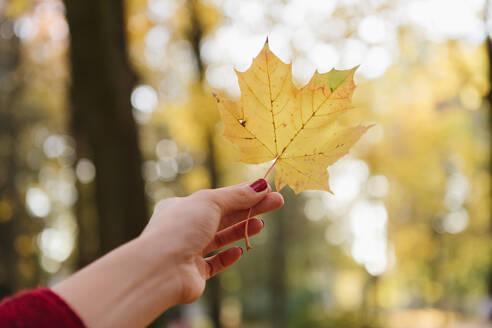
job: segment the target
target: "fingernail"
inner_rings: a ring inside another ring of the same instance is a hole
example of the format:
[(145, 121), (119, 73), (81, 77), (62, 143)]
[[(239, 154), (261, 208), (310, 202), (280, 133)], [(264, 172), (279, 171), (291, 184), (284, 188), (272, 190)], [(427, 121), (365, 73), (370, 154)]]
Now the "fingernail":
[(241, 256), (242, 256), (244, 252), (243, 248), (239, 247), (241, 248), (239, 248), (241, 252)]
[(265, 224), (263, 219), (260, 219), (261, 223), (262, 223), (262, 227), (264, 227)]
[(267, 187), (267, 183), (265, 179), (260, 178), (251, 184), (250, 187), (256, 191), (256, 192), (260, 192), (266, 189)]

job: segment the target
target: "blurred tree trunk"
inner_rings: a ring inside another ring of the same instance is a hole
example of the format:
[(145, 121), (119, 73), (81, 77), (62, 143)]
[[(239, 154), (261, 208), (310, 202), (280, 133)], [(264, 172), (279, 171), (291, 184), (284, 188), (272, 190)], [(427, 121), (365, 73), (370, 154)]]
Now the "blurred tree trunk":
[[(204, 65), (201, 59), (200, 49), (200, 45), (203, 35), (203, 31), (198, 16), (197, 0), (188, 0), (187, 4), (190, 16), (191, 26), (189, 33), (189, 37), (195, 57), (197, 68), (198, 79), (202, 84), (205, 74), (204, 69)], [(207, 283), (206, 289), (207, 289), (206, 295), (210, 306), (210, 315), (215, 328), (219, 328), (223, 327), (220, 321), (220, 306), (222, 298), (222, 293), (218, 276), (213, 276)], [(210, 188), (219, 188), (219, 175), (215, 159), (214, 127), (208, 127), (207, 140), (208, 151), (205, 163), (210, 176)]]
[(271, 230), (273, 234), (271, 243), (272, 247), (270, 273), (270, 280), (272, 303), (271, 302), (272, 310), (271, 322), (273, 328), (283, 328), (287, 326), (288, 319), (287, 316), (287, 288), (286, 265), (286, 249), (288, 246), (287, 237), (288, 233), (287, 228), (287, 223), (292, 217), (294, 213), (296, 205), (294, 196), (292, 190), (286, 188), (281, 192), (285, 200), (285, 205), (277, 211), (278, 215), (271, 223), (273, 226)]
[[(488, 73), (489, 85), (489, 90), (487, 96), (486, 96), (489, 108), (488, 107), (489, 133), (489, 176), (492, 177), (492, 41), (490, 33), (486, 30), (487, 36), (486, 40), (488, 63), (489, 69)], [(488, 317), (489, 321), (492, 321), (492, 307), (490, 304), (492, 301), (492, 268), (489, 268), (488, 283), (488, 303), (489, 301)], [(487, 0), (486, 4), (485, 13), (485, 27), (489, 26), (487, 23), (490, 18), (489, 14), (491, 10), (491, 5), (490, 0)], [(492, 217), (489, 224), (492, 229)], [(491, 191), (491, 198), (492, 196), (492, 188)], [(491, 204), (492, 203), (492, 199), (490, 199)], [(492, 230), (490, 233), (492, 234)]]
[[(16, 152), (15, 141), (19, 129), (17, 119), (14, 117), (12, 107), (18, 88), (14, 85), (12, 75), (18, 65), (19, 51), (19, 40), (14, 35), (9, 39), (2, 39), (0, 43), (0, 73), (3, 79), (11, 80), (3, 84), (0, 95), (0, 138), (2, 141), (1, 158), (0, 197), (1, 206), (0, 213), (0, 299), (12, 293), (18, 289), (17, 254), (14, 246), (15, 236), (17, 236), (19, 228), (19, 221), (16, 213), (22, 204), (18, 202), (14, 179), (18, 172), (18, 166)], [(1, 21), (2, 26), (8, 21), (3, 19)]]
[(27, 214), (25, 208), (23, 191), (18, 189), (18, 182), (25, 174), (29, 174), (29, 170), (25, 167), (21, 153), (21, 137), (26, 127), (36, 120), (38, 114), (32, 114), (32, 108), (25, 112), (18, 103), (22, 93), (24, 84), (23, 75), (19, 73), (20, 61), (20, 41), (13, 33), (13, 21), (0, 16), (0, 24), (6, 33), (10, 30), (10, 36), (0, 38), (0, 75), (1, 79), (0, 92), (0, 299), (21, 289), (33, 287), (38, 283), (40, 273), (37, 255), (15, 247), (17, 238), (24, 238), (31, 239), (37, 231), (38, 227)]
[[(87, 153), (93, 161), (96, 169), (95, 185), (98, 220), (99, 243), (98, 256), (139, 235), (147, 220), (147, 212), (143, 179), (141, 173), (141, 155), (139, 147), (137, 128), (133, 118), (130, 97), (132, 89), (136, 81), (136, 76), (130, 67), (127, 56), (123, 1), (113, 0), (65, 0), (67, 15), (71, 38), (70, 51), (72, 79), (71, 94), (71, 130), (80, 148), (87, 148)], [(94, 232), (84, 230), (85, 224), (81, 221), (81, 255), (92, 253), (84, 251), (85, 236)], [(81, 265), (94, 259), (82, 258)]]
[[(489, 70), (488, 75), (490, 87), (487, 95), (487, 99), (489, 107), (488, 113), (489, 117), (489, 133), (490, 143), (489, 147), (490, 151), (489, 158), (489, 174), (492, 178), (492, 39), (489, 33), (486, 41), (488, 58)], [(488, 288), (489, 302), (492, 302), (492, 268), (490, 268), (488, 279)], [(492, 306), (489, 306), (488, 320), (492, 321)], [(487, 2), (487, 13), (491, 9), (489, 0)], [(490, 225), (492, 229), (492, 217)], [(490, 201), (492, 204), (492, 199)], [(492, 190), (491, 193), (492, 196)]]
[[(220, 319), (220, 309), (222, 298), (222, 291), (220, 285), (219, 276), (217, 275), (208, 280), (206, 288), (208, 300), (210, 304), (210, 312), (211, 318), (215, 328), (221, 328), (222, 326)], [(210, 188), (219, 188), (219, 181), (217, 169), (215, 161), (215, 149), (212, 131), (209, 131), (207, 136), (208, 150), (208, 155), (206, 160), (206, 164), (208, 169), (210, 173), (211, 181)]]

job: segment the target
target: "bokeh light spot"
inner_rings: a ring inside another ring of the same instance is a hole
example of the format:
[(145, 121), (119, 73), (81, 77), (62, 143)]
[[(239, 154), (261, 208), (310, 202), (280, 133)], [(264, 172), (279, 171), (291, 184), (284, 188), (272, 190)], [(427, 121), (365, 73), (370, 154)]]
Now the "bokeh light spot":
[(142, 112), (147, 113), (152, 113), (155, 109), (158, 103), (157, 93), (151, 86), (147, 85), (138, 85), (133, 91), (131, 95), (131, 103), (134, 108)]
[(46, 192), (42, 189), (35, 187), (31, 187), (33, 188), (29, 188), (26, 194), (26, 203), (28, 211), (33, 215), (37, 217), (46, 217), (50, 213), (51, 209), (51, 203), (49, 198)]
[(78, 162), (76, 166), (76, 175), (80, 182), (86, 184), (91, 182), (95, 179), (96, 169), (94, 165), (90, 160), (85, 158), (81, 158)]

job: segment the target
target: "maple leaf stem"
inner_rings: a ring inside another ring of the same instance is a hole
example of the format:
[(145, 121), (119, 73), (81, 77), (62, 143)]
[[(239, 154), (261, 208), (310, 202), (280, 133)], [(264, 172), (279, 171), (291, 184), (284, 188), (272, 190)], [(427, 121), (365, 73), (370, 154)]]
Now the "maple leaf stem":
[(249, 250), (252, 248), (252, 247), (249, 240), (248, 233), (248, 225), (252, 211), (252, 207), (250, 208), (249, 209), (248, 215), (247, 217), (245, 227), (245, 239), (246, 249)]
[[(252, 206), (249, 210), (246, 221), (245, 226), (245, 233), (244, 231), (246, 248), (248, 250), (250, 250), (252, 247), (249, 240), (248, 231), (248, 224), (251, 216), (252, 210)], [(263, 178), (264, 179), (266, 179), (268, 175), (278, 161), (279, 157), (276, 157), (274, 161), (270, 167), (268, 169)]]
[(279, 158), (280, 157), (276, 157), (274, 161), (270, 167), (268, 169), (263, 178), (266, 179), (268, 175), (273, 168), (277, 162)]

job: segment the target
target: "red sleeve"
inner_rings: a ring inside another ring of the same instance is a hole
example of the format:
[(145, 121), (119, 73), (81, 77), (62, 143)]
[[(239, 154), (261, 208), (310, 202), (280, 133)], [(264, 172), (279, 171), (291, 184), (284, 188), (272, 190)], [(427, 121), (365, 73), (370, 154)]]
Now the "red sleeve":
[(85, 326), (80, 318), (62, 298), (49, 289), (45, 288), (41, 288), (30, 291), (22, 292), (11, 298), (7, 298), (0, 303), (0, 328), (29, 328), (33, 327), (40, 328), (62, 328), (85, 328)]

